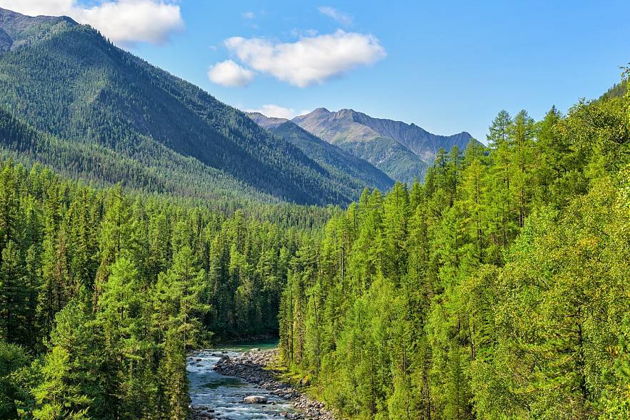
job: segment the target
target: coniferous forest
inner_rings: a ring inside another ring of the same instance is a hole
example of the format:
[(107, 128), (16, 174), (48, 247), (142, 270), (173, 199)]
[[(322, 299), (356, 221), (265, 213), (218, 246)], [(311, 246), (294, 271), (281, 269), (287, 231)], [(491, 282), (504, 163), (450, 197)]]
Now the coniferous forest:
[[(339, 419), (423, 420), (526, 419), (630, 419), (630, 72), (626, 70), (620, 83), (596, 100), (581, 100), (564, 114), (554, 107), (537, 122), (525, 110), (512, 115), (502, 110), (491, 123), (484, 144), (455, 136), (469, 145), (440, 151), (420, 181), (396, 184), (376, 163), (395, 175), (402, 168), (425, 168), (416, 155), (388, 137), (374, 137), (389, 147), (370, 151), (375, 165), (355, 154), (370, 149), (370, 142), (356, 142), (342, 150), (287, 121), (270, 130), (198, 88), (116, 47), (96, 30), (67, 18), (29, 17), (0, 8), (0, 419), (186, 419), (191, 417), (187, 360), (192, 352), (222, 343), (265, 338), (279, 339), (280, 369), (304, 391), (327, 405)], [(406, 133), (425, 130), (391, 120), (377, 120), (389, 127), (407, 127)], [(394, 148), (413, 161), (390, 161)], [(351, 123), (348, 134), (366, 133)], [(415, 174), (405, 169), (405, 181)]]
[(48, 419), (77, 418), (185, 418), (188, 408), (185, 362), (187, 350), (209, 343), (213, 334), (224, 339), (276, 334), (279, 301), (292, 255), (302, 242), (311, 238), (314, 223), (321, 225), (330, 210), (313, 208), (264, 209), (239, 210), (227, 216), (216, 211), (159, 196), (144, 196), (125, 193), (120, 186), (97, 190), (75, 181), (67, 181), (38, 165), (29, 169), (6, 160), (0, 168), (0, 246), (2, 250), (0, 273), (0, 417)]
[(286, 362), (310, 382), (318, 395), (348, 418), (411, 419), (618, 419), (630, 418), (630, 114), (629, 97), (622, 84), (597, 101), (577, 103), (565, 116), (552, 108), (542, 121), (534, 122), (524, 110), (513, 116), (502, 110), (489, 128), (487, 148), (472, 144), (465, 150), (441, 151), (423, 184), (397, 185), (389, 192), (365, 191), (359, 201), (327, 223), (322, 241), (299, 248), (290, 267), (281, 307), (281, 348)]
[(185, 353), (217, 339), (280, 333), (283, 362), (344, 418), (424, 419), (577, 418), (621, 419), (630, 411), (630, 302), (628, 292), (630, 249), (629, 95), (622, 85), (596, 101), (578, 103), (564, 116), (554, 108), (537, 123), (524, 110), (514, 116), (500, 111), (489, 130), (487, 147), (472, 143), (466, 150), (441, 151), (423, 183), (398, 184), (388, 193), (367, 190), (345, 210), (262, 204), (241, 210), (221, 212), (181, 198), (126, 192), (119, 186), (98, 189), (79, 181), (64, 179), (38, 164), (28, 168), (5, 159), (0, 170), (0, 399), (3, 418), (186, 418), (188, 407)]

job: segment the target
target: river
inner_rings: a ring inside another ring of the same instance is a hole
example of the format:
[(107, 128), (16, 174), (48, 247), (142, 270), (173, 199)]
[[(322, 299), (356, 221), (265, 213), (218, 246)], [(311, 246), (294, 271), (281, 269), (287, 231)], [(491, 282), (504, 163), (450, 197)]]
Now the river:
[[(258, 386), (250, 384), (238, 378), (221, 375), (212, 369), (224, 354), (233, 357), (252, 348), (274, 348), (275, 343), (257, 344), (251, 345), (242, 345), (226, 347), (222, 347), (194, 352), (187, 357), (187, 371), (189, 382), (189, 390), (193, 412), (205, 409), (211, 410), (211, 418), (235, 420), (252, 419), (275, 419), (284, 418), (287, 414), (296, 412), (291, 403)], [(243, 402), (244, 397), (252, 395), (264, 396), (268, 399), (268, 404), (248, 404)]]

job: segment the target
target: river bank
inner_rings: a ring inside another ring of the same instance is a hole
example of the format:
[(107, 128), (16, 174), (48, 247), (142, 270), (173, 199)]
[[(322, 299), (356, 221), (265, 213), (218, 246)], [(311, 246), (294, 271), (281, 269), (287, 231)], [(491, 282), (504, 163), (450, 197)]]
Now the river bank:
[[(224, 357), (235, 357), (250, 349), (245, 346), (196, 351), (190, 354), (187, 359), (187, 371), (189, 382), (189, 392), (191, 403), (191, 412), (193, 420), (208, 420), (212, 419), (233, 420), (268, 419), (278, 419), (287, 418), (297, 411), (290, 402), (268, 391), (237, 377), (224, 375), (214, 370), (215, 365)], [(246, 404), (245, 398), (252, 395), (257, 395), (262, 397), (267, 401), (263, 404)]]
[(280, 372), (272, 368), (277, 362), (277, 349), (266, 350), (253, 349), (246, 352), (231, 356), (226, 354), (215, 364), (214, 370), (222, 375), (240, 378), (249, 383), (254, 384), (276, 396), (290, 402), (297, 412), (291, 413), (283, 413), (283, 417), (294, 419), (311, 419), (334, 420), (332, 413), (325, 409), (323, 404), (308, 397), (287, 383), (283, 382), (279, 379)]

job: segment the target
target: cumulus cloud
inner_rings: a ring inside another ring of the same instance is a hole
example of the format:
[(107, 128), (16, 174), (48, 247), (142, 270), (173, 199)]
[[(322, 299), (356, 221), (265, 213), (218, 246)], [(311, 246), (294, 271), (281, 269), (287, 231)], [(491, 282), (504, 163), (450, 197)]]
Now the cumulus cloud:
[(352, 16), (344, 13), (332, 7), (328, 6), (318, 6), (318, 11), (322, 14), (329, 17), (339, 23), (343, 25), (348, 26), (352, 24), (353, 20)]
[(248, 19), (250, 20), (255, 18), (255, 13), (251, 11), (247, 11), (242, 14), (242, 16), (244, 19)]
[(99, 30), (104, 35), (116, 43), (128, 45), (138, 42), (146, 42), (158, 44), (165, 42), (172, 33), (184, 27), (179, 4), (175, 4), (175, 0), (107, 0), (90, 7), (80, 5), (77, 0), (0, 0), (0, 6), (21, 13), (33, 16), (42, 15), (68, 16), (83, 24), (88, 24)]
[(386, 53), (377, 38), (371, 35), (345, 32), (341, 29), (332, 34), (305, 37), (293, 43), (274, 43), (268, 40), (257, 38), (232, 37), (225, 41), (225, 46), (242, 61), (255, 70), (272, 75), (278, 79), (299, 87), (304, 87), (317, 83), (321, 83), (332, 77), (340, 75), (359, 66), (371, 64), (385, 57)]
[(40, 15), (60, 15), (65, 14), (73, 9), (76, 0), (0, 0), (0, 7), (12, 10), (24, 14), (33, 16)]
[(252, 71), (244, 68), (231, 60), (227, 60), (216, 64), (209, 69), (208, 74), (209, 79), (213, 82), (220, 85), (230, 87), (242, 87), (248, 85), (253, 79), (255, 75)]
[(179, 6), (162, 1), (148, 0), (119, 0), (114, 2), (106, 2), (98, 6), (81, 10), (78, 19), (95, 27), (115, 42), (133, 42), (142, 41), (154, 43), (164, 43), (173, 31), (181, 29), (183, 25)]
[(272, 104), (266, 104), (256, 109), (249, 109), (245, 112), (257, 112), (262, 114), (268, 117), (291, 119), (296, 116), (302, 113), (296, 113), (294, 109)]

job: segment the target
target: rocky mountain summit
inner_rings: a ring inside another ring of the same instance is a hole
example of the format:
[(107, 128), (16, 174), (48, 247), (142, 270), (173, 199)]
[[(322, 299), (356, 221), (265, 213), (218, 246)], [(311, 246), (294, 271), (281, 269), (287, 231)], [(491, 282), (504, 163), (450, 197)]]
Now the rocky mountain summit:
[(469, 133), (463, 132), (448, 136), (433, 134), (416, 125), (393, 120), (376, 118), (351, 109), (344, 109), (332, 112), (325, 108), (318, 108), (310, 113), (296, 117), (292, 121), (309, 132), (370, 162), (394, 179), (405, 182), (409, 182), (422, 177), (426, 168), (432, 164), (437, 152), (442, 148), (449, 151), (454, 145), (463, 150), (470, 141), (475, 141)]

